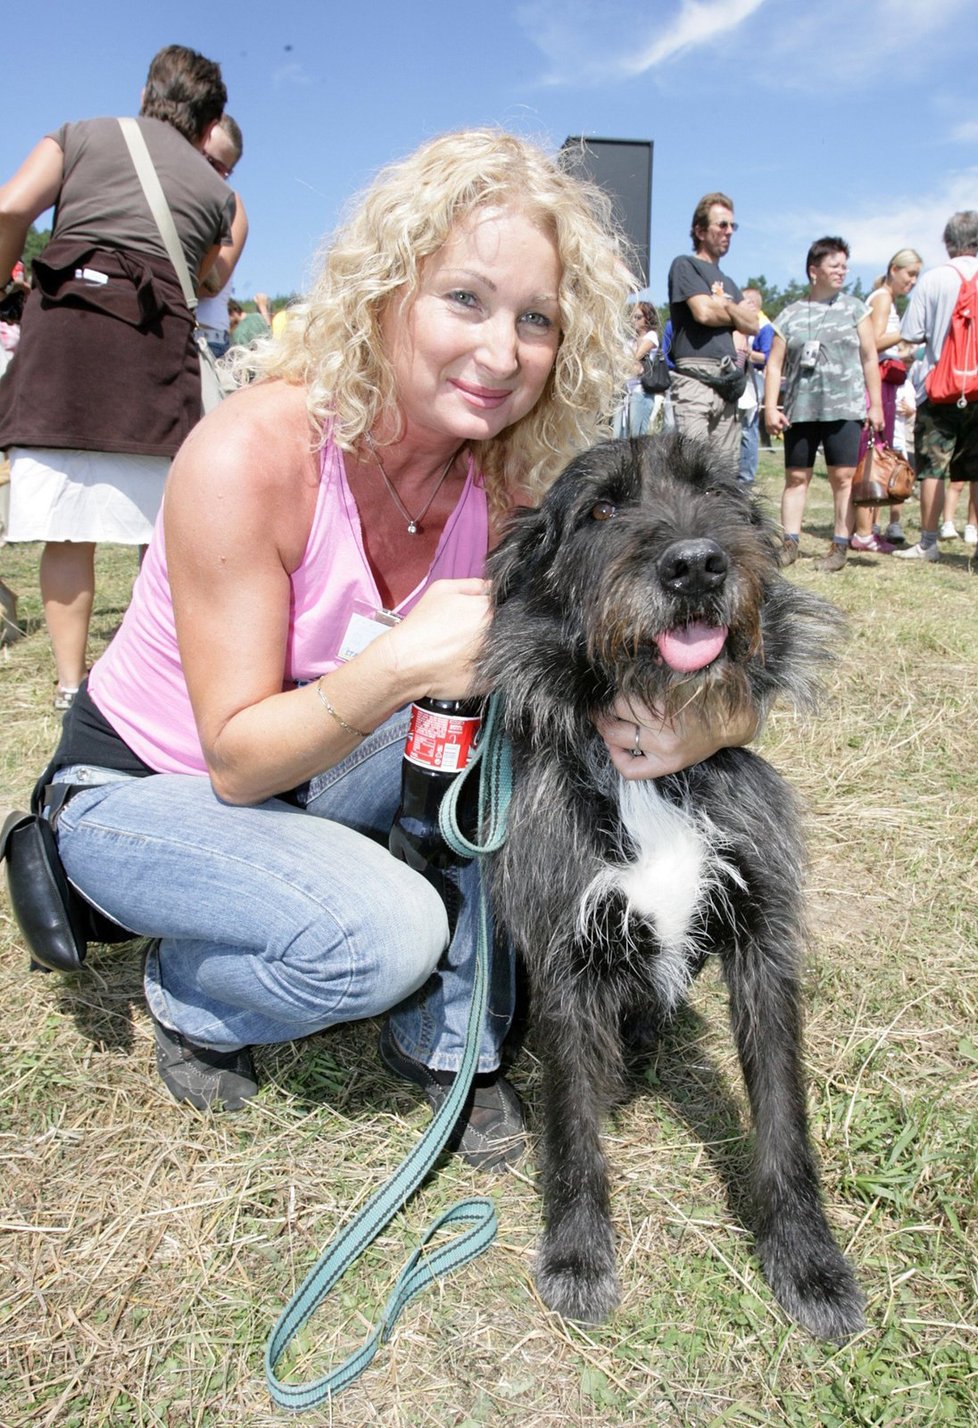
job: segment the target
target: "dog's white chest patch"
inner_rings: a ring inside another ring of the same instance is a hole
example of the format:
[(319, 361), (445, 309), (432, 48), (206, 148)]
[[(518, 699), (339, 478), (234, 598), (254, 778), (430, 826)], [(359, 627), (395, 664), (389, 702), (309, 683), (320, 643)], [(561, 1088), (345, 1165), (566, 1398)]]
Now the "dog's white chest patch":
[(612, 861), (593, 879), (583, 895), (579, 913), (579, 925), (582, 935), (599, 926), (598, 909), (616, 891), (624, 896), (625, 905), (620, 934), (625, 955), (635, 946), (629, 924), (639, 917), (653, 926), (659, 946), (647, 969), (665, 1006), (673, 1009), (684, 997), (703, 947), (704, 919), (696, 915), (705, 898), (718, 895), (723, 874), (742, 884), (741, 874), (722, 857), (720, 833), (709, 820), (664, 798), (653, 781), (619, 781), (619, 812), (630, 850), (621, 860)]
[(694, 912), (704, 893), (706, 866), (710, 852), (697, 822), (688, 812), (664, 800), (653, 781), (622, 782), (620, 809), (623, 824), (635, 848), (634, 860), (619, 870), (618, 884), (628, 900), (630, 911), (652, 921), (662, 945), (677, 951), (684, 947)]

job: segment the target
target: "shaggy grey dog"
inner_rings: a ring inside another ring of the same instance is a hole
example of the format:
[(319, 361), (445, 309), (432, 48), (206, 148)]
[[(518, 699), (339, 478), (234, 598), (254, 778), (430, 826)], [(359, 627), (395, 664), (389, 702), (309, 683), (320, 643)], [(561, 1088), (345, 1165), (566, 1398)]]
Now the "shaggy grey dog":
[(542, 1165), (545, 1231), (536, 1266), (537, 1285), (546, 1304), (570, 1319), (601, 1322), (619, 1301), (606, 1162), (600, 1138), (601, 1121), (621, 1091), (629, 1030), (647, 1040), (680, 1003), (708, 953), (718, 954), (729, 995), (732, 1027), (752, 1109), (756, 1138), (754, 1185), (756, 1247), (767, 1281), (787, 1312), (816, 1336), (841, 1340), (863, 1327), (863, 1296), (825, 1221), (808, 1130), (801, 1058), (800, 966), (805, 939), (800, 890), (803, 852), (792, 792), (764, 759), (743, 748), (726, 749), (684, 772), (655, 780), (622, 780), (590, 717), (624, 694), (674, 714), (689, 706), (721, 719), (746, 706), (762, 715), (777, 696), (810, 706), (839, 616), (832, 606), (781, 578), (774, 532), (745, 488), (718, 475), (706, 449), (670, 439), (601, 444), (571, 463), (537, 511), (524, 511), (490, 562), (495, 608), (483, 668), (487, 684), (501, 693), (515, 761), (508, 839), (491, 866), (494, 913), (525, 959), (531, 990), (532, 1020), (544, 1070)]

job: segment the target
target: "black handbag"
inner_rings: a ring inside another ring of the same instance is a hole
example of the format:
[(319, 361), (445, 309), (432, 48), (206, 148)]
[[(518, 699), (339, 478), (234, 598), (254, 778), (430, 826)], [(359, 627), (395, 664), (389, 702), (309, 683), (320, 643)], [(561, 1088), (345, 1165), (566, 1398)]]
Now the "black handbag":
[(661, 348), (656, 348), (645, 355), (642, 360), (642, 370), (640, 376), (641, 389), (648, 395), (656, 395), (663, 394), (669, 390), (670, 384), (670, 375), (666, 358)]
[[(131, 940), (135, 935), (92, 907), (70, 884), (62, 865), (52, 824), (42, 812), (10, 812), (0, 832), (0, 861), (6, 861), (8, 897), (15, 918), (34, 963), (49, 971), (78, 971), (86, 956), (88, 941), (111, 943)], [(53, 817), (80, 785), (54, 784), (44, 790)]]

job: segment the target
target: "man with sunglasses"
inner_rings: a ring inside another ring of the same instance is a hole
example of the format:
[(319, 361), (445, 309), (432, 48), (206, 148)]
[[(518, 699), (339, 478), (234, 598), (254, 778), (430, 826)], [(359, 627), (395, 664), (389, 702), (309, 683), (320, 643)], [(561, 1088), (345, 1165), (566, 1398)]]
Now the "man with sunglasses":
[[(231, 337), (228, 302), (231, 295), (233, 271), (242, 252), (248, 233), (248, 221), (240, 194), (236, 194), (235, 215), (231, 225), (230, 241), (222, 246), (218, 256), (198, 290), (197, 321), (213, 354), (217, 359), (227, 352)], [(240, 127), (230, 115), (224, 114), (208, 135), (203, 148), (203, 156), (218, 176), (228, 183), (243, 151), (243, 138)]]
[(736, 476), (739, 465), (740, 429), (738, 402), (746, 383), (742, 354), (738, 357), (733, 338), (735, 330), (751, 337), (758, 332), (758, 310), (744, 301), (740, 288), (718, 267), (738, 226), (734, 220), (732, 199), (715, 191), (701, 198), (694, 211), (690, 233), (694, 254), (677, 256), (670, 268), (668, 284), (673, 336), (670, 354), (675, 365), (670, 393), (678, 431), (709, 442), (718, 456), (729, 465), (731, 475)]

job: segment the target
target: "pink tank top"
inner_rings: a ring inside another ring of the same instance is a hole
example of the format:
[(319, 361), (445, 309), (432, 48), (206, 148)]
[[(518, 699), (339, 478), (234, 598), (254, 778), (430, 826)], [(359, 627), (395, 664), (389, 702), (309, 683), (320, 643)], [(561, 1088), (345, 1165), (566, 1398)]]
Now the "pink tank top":
[[(179, 656), (167, 572), (161, 511), (122, 626), (89, 675), (89, 691), (94, 703), (124, 741), (149, 767), (164, 773), (207, 774)], [(320, 485), (310, 533), (302, 560), (291, 576), (292, 597), (283, 689), (318, 677), (341, 663), (338, 654), (357, 600), (379, 609), (381, 601), (364, 549), (358, 510), (347, 482), (341, 450), (328, 440), (322, 451)], [(470, 459), (465, 483), (456, 507), (446, 523), (428, 574), (396, 608), (397, 615), (409, 612), (433, 580), (482, 575), (488, 544), (488, 517), (485, 491)]]

